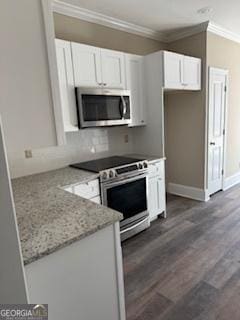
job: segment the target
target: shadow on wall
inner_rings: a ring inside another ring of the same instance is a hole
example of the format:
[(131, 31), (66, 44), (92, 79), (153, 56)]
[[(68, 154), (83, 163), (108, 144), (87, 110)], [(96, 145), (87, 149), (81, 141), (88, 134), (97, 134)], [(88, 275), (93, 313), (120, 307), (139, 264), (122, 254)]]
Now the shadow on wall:
[[(10, 152), (8, 155), (10, 167), (11, 177), (14, 178), (60, 168), (70, 164), (116, 154), (132, 153), (132, 143), (131, 130), (127, 127), (116, 127), (114, 128), (103, 128), (85, 129), (78, 132), (68, 133), (67, 136), (67, 144), (63, 146), (38, 149), (32, 150), (33, 157), (29, 159), (24, 158), (24, 151), (20, 152)], [(128, 135), (128, 142), (125, 142), (125, 136)]]

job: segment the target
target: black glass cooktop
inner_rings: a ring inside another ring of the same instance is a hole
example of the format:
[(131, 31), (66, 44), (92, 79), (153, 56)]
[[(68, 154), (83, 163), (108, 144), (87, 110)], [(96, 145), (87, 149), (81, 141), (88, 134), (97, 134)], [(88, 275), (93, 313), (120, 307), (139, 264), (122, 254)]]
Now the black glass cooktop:
[(126, 157), (118, 156), (113, 156), (111, 157), (103, 158), (95, 160), (80, 163), (71, 165), (71, 167), (73, 167), (79, 169), (85, 170), (98, 173), (99, 172), (108, 169), (137, 162), (145, 159), (138, 159)]

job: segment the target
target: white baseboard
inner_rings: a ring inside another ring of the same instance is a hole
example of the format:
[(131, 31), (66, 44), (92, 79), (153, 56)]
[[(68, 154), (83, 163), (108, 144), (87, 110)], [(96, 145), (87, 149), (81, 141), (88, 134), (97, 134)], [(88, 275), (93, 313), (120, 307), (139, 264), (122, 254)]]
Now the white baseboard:
[(193, 187), (181, 185), (180, 184), (168, 183), (167, 189), (168, 193), (184, 197), (200, 201), (208, 201), (209, 199), (208, 191), (206, 190), (201, 189)]
[(224, 179), (223, 185), (223, 189), (224, 191), (240, 183), (240, 172), (237, 172), (237, 173), (231, 176)]

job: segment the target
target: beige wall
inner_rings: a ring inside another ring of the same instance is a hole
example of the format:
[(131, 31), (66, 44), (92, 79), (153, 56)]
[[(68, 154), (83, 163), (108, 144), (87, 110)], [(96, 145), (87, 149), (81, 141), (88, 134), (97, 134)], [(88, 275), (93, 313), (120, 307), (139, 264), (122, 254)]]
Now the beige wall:
[(228, 112), (227, 129), (227, 141), (226, 164), (226, 176), (228, 177), (233, 175), (239, 172), (240, 168), (240, 44), (216, 35), (212, 33), (208, 32), (207, 35), (207, 58), (208, 66), (221, 68), (229, 70), (229, 98), (228, 107), (227, 114)]
[(205, 168), (204, 164), (205, 158), (204, 152), (205, 140), (205, 117), (206, 95), (206, 32), (205, 32), (173, 42), (169, 46), (169, 50), (178, 52), (184, 54), (194, 56), (202, 59), (202, 90), (199, 92), (185, 92), (169, 93), (165, 94), (165, 133), (166, 153), (167, 181), (173, 183), (199, 188), (204, 189), (204, 183)]
[(11, 0), (0, 0), (0, 30), (1, 46), (0, 69), (0, 113), (2, 117), (8, 152), (17, 151), (23, 153), (24, 149), (51, 146), (56, 144), (56, 136), (53, 112), (51, 89), (49, 78), (48, 64), (43, 19), (41, 12), (41, 1), (23, 0), (19, 1)]
[(126, 32), (120, 31), (107, 27), (70, 17), (55, 13), (54, 15), (55, 31), (56, 37), (64, 40), (73, 41), (105, 48), (143, 55), (166, 48), (166, 45), (160, 42), (143, 37), (131, 34)]

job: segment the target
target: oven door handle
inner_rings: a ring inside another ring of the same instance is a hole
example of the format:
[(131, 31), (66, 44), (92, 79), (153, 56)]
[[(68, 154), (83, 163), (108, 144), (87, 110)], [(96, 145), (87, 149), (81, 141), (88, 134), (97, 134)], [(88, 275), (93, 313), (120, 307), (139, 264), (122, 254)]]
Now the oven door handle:
[(121, 231), (120, 230), (120, 234), (122, 234), (126, 232), (130, 231), (140, 225), (145, 222), (150, 218), (148, 217), (146, 217), (146, 218), (134, 225)]
[(130, 177), (122, 176), (117, 178), (112, 181), (102, 182), (102, 185), (103, 189), (109, 189), (113, 187), (131, 182), (137, 181), (141, 179), (149, 177), (148, 176), (148, 171), (147, 171), (140, 174), (134, 175)]

